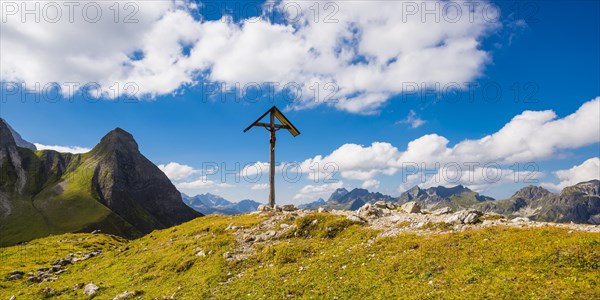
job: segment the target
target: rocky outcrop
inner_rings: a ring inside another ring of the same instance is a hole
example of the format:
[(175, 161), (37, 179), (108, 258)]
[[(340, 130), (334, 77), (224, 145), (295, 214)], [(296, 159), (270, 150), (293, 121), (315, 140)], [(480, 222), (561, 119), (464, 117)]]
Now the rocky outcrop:
[(483, 216), (483, 212), (476, 210), (471, 209), (467, 210), (463, 210), (455, 213), (449, 216), (445, 221), (446, 223), (469, 224), (474, 224), (479, 222), (480, 221), (479, 217)]
[(401, 206), (401, 210), (402, 210), (407, 213), (419, 213), (421, 212), (421, 208), (419, 204), (417, 202), (413, 201), (405, 203)]

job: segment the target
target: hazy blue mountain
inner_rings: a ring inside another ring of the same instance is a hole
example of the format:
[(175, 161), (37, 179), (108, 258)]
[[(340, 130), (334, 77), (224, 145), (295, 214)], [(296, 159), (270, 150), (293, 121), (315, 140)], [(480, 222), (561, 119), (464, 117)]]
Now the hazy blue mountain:
[(232, 215), (255, 211), (260, 204), (260, 203), (253, 200), (246, 199), (239, 202), (232, 202), (227, 200), (220, 196), (209, 193), (201, 194), (195, 196), (191, 196), (181, 193), (182, 201), (195, 210), (203, 214), (219, 214)]
[(312, 202), (299, 205), (298, 208), (302, 209), (306, 209), (315, 210), (322, 206), (326, 204), (326, 202), (324, 199), (320, 198), (319, 199)]
[(329, 209), (335, 209), (356, 210), (362, 206), (367, 203), (371, 203), (382, 200), (383, 201), (395, 202), (397, 200), (389, 195), (385, 195), (378, 192), (369, 192), (367, 189), (356, 188), (349, 192), (345, 189), (339, 189), (334, 192), (326, 203), (323, 207)]

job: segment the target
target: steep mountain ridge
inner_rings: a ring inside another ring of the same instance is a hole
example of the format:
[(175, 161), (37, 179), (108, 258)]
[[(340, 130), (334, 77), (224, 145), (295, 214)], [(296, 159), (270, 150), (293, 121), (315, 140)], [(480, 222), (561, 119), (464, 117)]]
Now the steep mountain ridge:
[(34, 144), (27, 141), (22, 138), (20, 134), (13, 129), (4, 119), (0, 118), (0, 122), (3, 122), (9, 130), (17, 147), (30, 149), (31, 150), (37, 150), (36, 146)]

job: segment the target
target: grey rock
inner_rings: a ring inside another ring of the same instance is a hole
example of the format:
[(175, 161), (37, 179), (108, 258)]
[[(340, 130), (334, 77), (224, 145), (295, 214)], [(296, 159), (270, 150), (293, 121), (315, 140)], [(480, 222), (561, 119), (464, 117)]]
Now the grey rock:
[(85, 285), (83, 293), (86, 295), (92, 295), (96, 293), (99, 289), (100, 288), (96, 285), (92, 283), (88, 283), (90, 284)]
[(387, 203), (384, 201), (379, 200), (381, 201), (376, 201), (373, 205), (377, 208), (379, 208), (384, 209), (382, 208), (387, 208)]
[(475, 213), (470, 213), (463, 219), (463, 223), (466, 224), (474, 224), (478, 222), (479, 220), (479, 215)]
[(25, 273), (22, 271), (18, 270), (14, 270), (9, 273), (7, 277), (8, 280), (15, 280), (22, 279)]
[(437, 216), (451, 213), (452, 211), (453, 210), (449, 207), (444, 207), (439, 209), (438, 209), (430, 213), (434, 214), (432, 215), (437, 215)]
[(401, 210), (402, 210), (407, 213), (420, 213), (421, 209), (420, 205), (416, 202), (415, 201), (411, 201), (406, 203), (401, 206)]
[(63, 258), (65, 259), (59, 259), (55, 260), (52, 264), (54, 266), (65, 266), (71, 264), (72, 264), (72, 259), (68, 258)]
[(365, 223), (368, 221), (363, 218), (359, 216), (352, 214), (347, 216), (347, 219), (353, 222)]
[(445, 221), (446, 223), (467, 224), (474, 224), (480, 221), (479, 217), (483, 215), (483, 212), (476, 210), (471, 210), (462, 210), (455, 213), (449, 216)]
[(269, 206), (262, 204), (258, 206), (257, 211), (264, 212), (272, 211), (272, 208)]
[(369, 203), (368, 203), (360, 207), (357, 211), (358, 215), (364, 218), (375, 218), (383, 216), (383, 212), (380, 208), (374, 207), (376, 206)]
[(118, 295), (113, 298), (113, 300), (131, 299), (135, 297), (138, 293), (136, 292), (128, 291), (130, 292), (126, 291), (125, 292)]
[(281, 207), (282, 211), (295, 211), (298, 209), (292, 204), (286, 204)]

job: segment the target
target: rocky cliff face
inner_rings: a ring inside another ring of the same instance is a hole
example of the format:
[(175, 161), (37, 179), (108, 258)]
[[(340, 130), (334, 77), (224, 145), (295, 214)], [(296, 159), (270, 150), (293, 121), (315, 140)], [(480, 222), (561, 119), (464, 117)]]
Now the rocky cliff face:
[(0, 187), (0, 198), (4, 198), (11, 193), (20, 193), (22, 192), (26, 182), (26, 176), (25, 171), (22, 166), (22, 161), (20, 156), (14, 139), (11, 131), (7, 123), (2, 119), (0, 119), (0, 166), (2, 169)]
[(532, 219), (544, 221), (559, 222), (591, 223), (596, 224), (600, 224), (600, 196), (597, 194), (600, 187), (600, 180), (591, 180), (593, 181), (584, 182), (565, 188), (560, 194), (551, 194), (547, 196), (531, 202), (530, 206), (536, 209), (536, 213), (532, 217)]
[(0, 120), (0, 221), (0, 229), (3, 233), (0, 237), (0, 245), (14, 243), (56, 233), (88, 231), (99, 229), (105, 232), (130, 237), (136, 237), (153, 230), (173, 226), (202, 215), (183, 204), (179, 193), (163, 172), (140, 153), (137, 144), (131, 135), (122, 129), (116, 129), (107, 134), (93, 150), (84, 154), (61, 153), (49, 150), (34, 152), (26, 148), (17, 147), (7, 124)]

